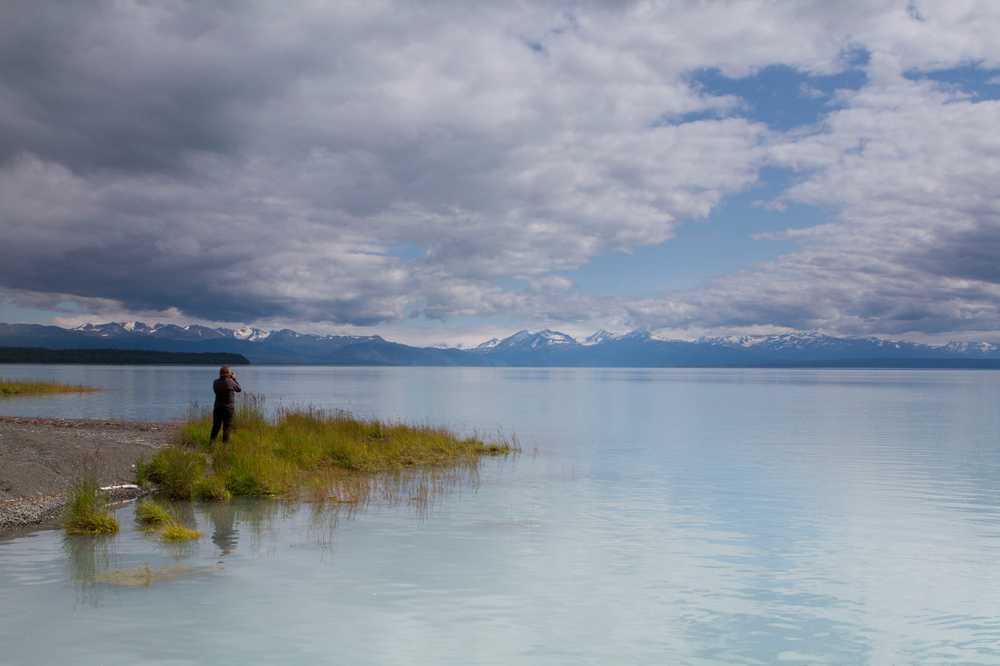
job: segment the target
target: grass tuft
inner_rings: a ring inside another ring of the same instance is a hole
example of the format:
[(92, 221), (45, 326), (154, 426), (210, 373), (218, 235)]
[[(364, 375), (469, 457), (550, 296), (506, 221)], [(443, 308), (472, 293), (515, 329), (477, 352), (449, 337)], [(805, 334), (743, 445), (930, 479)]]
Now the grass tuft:
[(19, 380), (0, 378), (0, 397), (10, 397), (73, 393), (80, 393), (91, 392), (99, 390), (93, 387), (63, 384), (54, 382)]
[(232, 497), (232, 493), (226, 488), (226, 479), (218, 474), (199, 478), (193, 485), (193, 496), (197, 499), (203, 501), (229, 501)]
[(69, 534), (100, 535), (116, 534), (119, 529), (118, 521), (108, 509), (107, 501), (100, 489), (96, 477), (88, 476), (79, 480), (70, 488), (64, 514), (64, 527)]
[(173, 512), (162, 504), (150, 499), (140, 501), (136, 509), (136, 520), (147, 529), (153, 531), (159, 531), (162, 538), (167, 541), (180, 542), (196, 539), (201, 536), (201, 532), (184, 526)]
[(156, 528), (171, 523), (174, 519), (168, 509), (161, 504), (151, 499), (146, 499), (139, 502), (136, 509), (136, 518), (145, 528)]
[(149, 463), (141, 462), (137, 464), (137, 480), (140, 485), (156, 484), (162, 493), (173, 500), (191, 499), (194, 494), (194, 485), (203, 477), (208, 461), (207, 456), (200, 452), (184, 446), (171, 446), (159, 450)]
[(164, 540), (174, 542), (181, 542), (199, 539), (203, 535), (200, 531), (186, 527), (176, 522), (165, 526), (161, 531), (161, 535)]
[(280, 410), (274, 420), (266, 419), (262, 398), (251, 394), (242, 401), (236, 415), (232, 441), (226, 444), (209, 442), (211, 417), (208, 413), (194, 414), (182, 426), (174, 444), (157, 452), (151, 461), (139, 465), (139, 482), (153, 482), (172, 499), (226, 500), (231, 496), (266, 496), (285, 495), (328, 472), (369, 475), (415, 468), (436, 468), (476, 465), (482, 456), (504, 456), (520, 451), (516, 439), (485, 441), (477, 437), (462, 437), (444, 428), (358, 419), (343, 411), (328, 412), (316, 409)]

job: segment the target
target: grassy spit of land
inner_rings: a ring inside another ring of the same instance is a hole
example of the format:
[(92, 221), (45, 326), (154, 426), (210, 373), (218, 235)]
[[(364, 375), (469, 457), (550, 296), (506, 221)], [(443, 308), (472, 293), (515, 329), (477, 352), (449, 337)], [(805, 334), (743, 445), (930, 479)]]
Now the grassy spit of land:
[(10, 397), (72, 393), (84, 393), (100, 390), (93, 387), (63, 384), (54, 382), (21, 380), (8, 379), (0, 377), (0, 397)]
[(316, 409), (281, 410), (274, 419), (266, 419), (260, 397), (247, 396), (238, 409), (232, 441), (227, 444), (209, 442), (211, 419), (207, 414), (197, 415), (180, 427), (174, 442), (136, 466), (139, 485), (155, 485), (161, 495), (176, 500), (224, 501), (233, 496), (291, 496), (305, 488), (315, 489), (334, 479), (364, 477), (416, 468), (443, 468), (477, 464), (481, 457), (510, 455), (518, 450), (517, 440), (500, 438), (490, 441), (475, 437), (464, 437), (444, 428), (359, 419), (343, 411), (330, 412)]

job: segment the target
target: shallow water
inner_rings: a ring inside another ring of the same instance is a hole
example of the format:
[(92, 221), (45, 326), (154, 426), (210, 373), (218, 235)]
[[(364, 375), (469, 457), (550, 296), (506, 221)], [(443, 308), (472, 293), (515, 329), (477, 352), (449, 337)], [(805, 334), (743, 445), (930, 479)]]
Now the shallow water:
[[(425, 502), (408, 490), (359, 508), (261, 502), (184, 507), (205, 537), (190, 546), (168, 546), (133, 529), (130, 506), (119, 510), (124, 532), (108, 542), (47, 531), (0, 542), (0, 664), (153, 664), (336, 663), (365, 664), (547, 664), (1000, 663), (1000, 414), (1000, 373), (980, 371), (303, 368), (252, 367), (240, 370), (240, 380), (275, 405), (313, 404), (384, 417), (446, 424), (461, 430), (516, 432), (526, 452), (514, 461), (486, 461), (478, 474), (454, 480)], [(2, 376), (45, 376), (109, 389), (94, 395), (1, 401), (0, 413), (157, 420), (182, 417), (191, 402), (210, 400), (211, 368), (0, 367)], [(145, 588), (94, 582), (95, 574), (147, 566), (176, 573)]]

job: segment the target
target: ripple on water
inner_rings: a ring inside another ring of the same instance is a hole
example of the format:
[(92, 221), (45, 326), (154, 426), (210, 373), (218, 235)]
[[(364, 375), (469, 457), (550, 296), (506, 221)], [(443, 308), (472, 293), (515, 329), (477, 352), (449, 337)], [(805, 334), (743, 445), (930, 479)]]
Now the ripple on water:
[[(324, 406), (350, 406), (360, 413), (470, 428), (514, 430), (530, 452), (514, 465), (484, 465), (478, 478), (382, 488), (351, 504), (259, 502), (184, 506), (185, 518), (205, 534), (186, 548), (172, 548), (135, 530), (128, 506), (118, 512), (124, 532), (110, 542), (46, 532), (0, 541), (0, 640), (13, 663), (259, 662), (324, 663), (334, 655), (346, 663), (472, 663), (940, 664), (1000, 662), (1000, 500), (999, 373), (824, 371), (613, 371), (461, 369), (307, 369), (258, 367), (240, 374), (274, 404), (315, 395)], [(163, 370), (51, 369), (61, 380), (115, 388), (80, 407), (105, 417), (130, 413), (152, 420), (180, 414), (202, 388), (202, 369)], [(149, 587), (122, 587), (95, 582), (110, 572), (143, 570), (179, 572)], [(59, 629), (43, 641), (19, 640), (37, 630), (38, 618)]]

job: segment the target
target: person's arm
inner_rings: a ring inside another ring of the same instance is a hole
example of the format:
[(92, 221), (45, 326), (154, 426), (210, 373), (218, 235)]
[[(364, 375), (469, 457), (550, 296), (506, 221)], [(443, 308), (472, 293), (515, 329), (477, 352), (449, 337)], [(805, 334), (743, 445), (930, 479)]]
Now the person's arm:
[(228, 379), (230, 380), (232, 389), (236, 392), (242, 392), (242, 390), (235, 378), (231, 377)]

